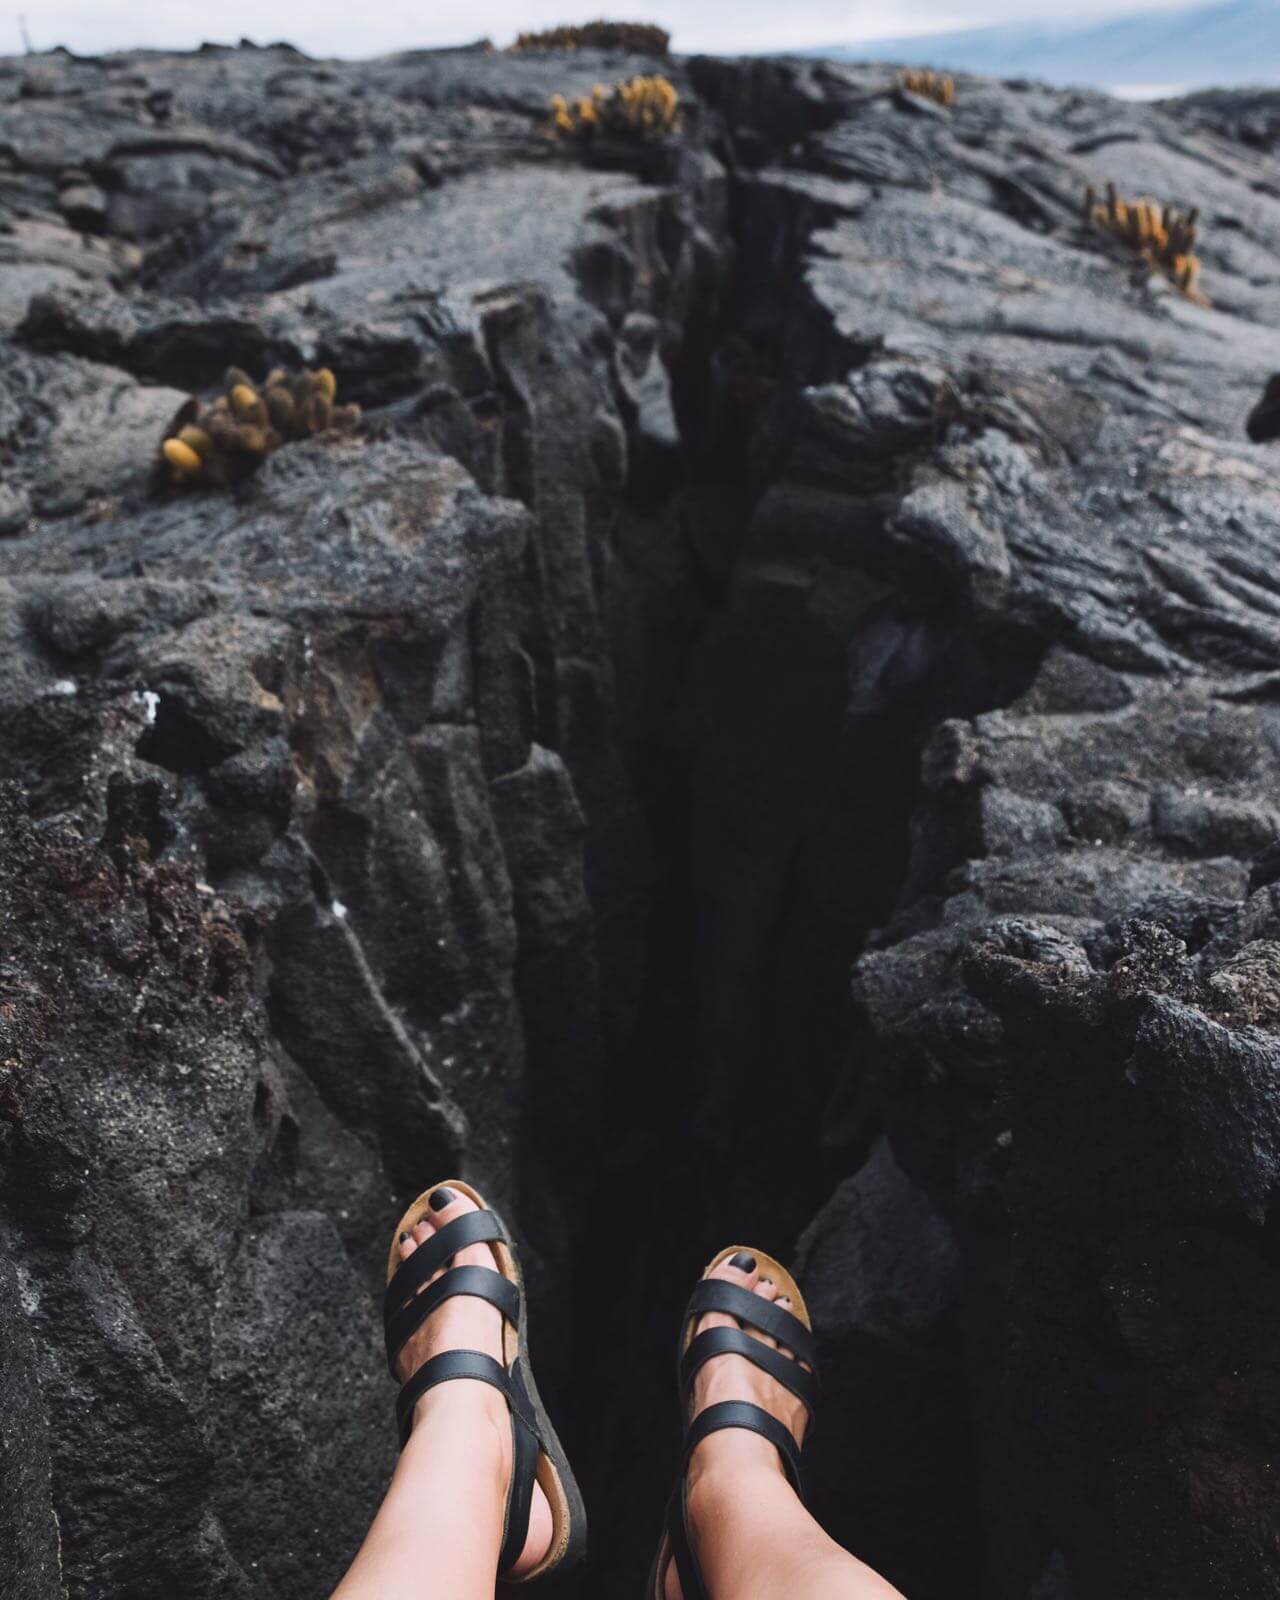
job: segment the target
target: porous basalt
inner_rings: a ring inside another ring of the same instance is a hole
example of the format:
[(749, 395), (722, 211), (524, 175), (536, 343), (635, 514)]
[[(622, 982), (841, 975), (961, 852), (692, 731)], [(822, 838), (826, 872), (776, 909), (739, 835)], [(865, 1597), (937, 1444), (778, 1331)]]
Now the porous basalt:
[[(607, 150), (530, 137), (554, 90), (573, 100), (659, 64), (592, 51), (428, 51), (348, 64), (249, 46), (89, 59), (58, 53), (0, 71), (0, 638), (0, 750), (23, 795), (0, 798), (0, 1593), (34, 1600), (308, 1600), (336, 1584), (388, 1479), (395, 1447), (374, 1311), (389, 1218), (435, 1174), (467, 1170), (519, 1226), (544, 1384), (593, 1507), (592, 1594), (627, 1593), (646, 1566), (679, 1438), (666, 1343), (702, 1261), (731, 1237), (798, 1261), (821, 1342), (825, 1397), (808, 1473), (823, 1524), (915, 1600), (1269, 1600), (1275, 1585), (1276, 1048), (1280, 485), (1244, 424), (1280, 359), (1280, 209), (1261, 157), (1179, 109), (967, 77), (949, 109), (895, 88), (892, 69), (803, 59), (669, 59), (682, 136)], [(330, 370), (371, 419), (355, 441), (320, 433), (264, 454), (248, 494), (157, 493), (155, 446), (189, 393), (216, 394), (230, 362), (247, 374)], [(1118, 269), (1079, 203), (1105, 183), (1201, 205), (1212, 307)]]

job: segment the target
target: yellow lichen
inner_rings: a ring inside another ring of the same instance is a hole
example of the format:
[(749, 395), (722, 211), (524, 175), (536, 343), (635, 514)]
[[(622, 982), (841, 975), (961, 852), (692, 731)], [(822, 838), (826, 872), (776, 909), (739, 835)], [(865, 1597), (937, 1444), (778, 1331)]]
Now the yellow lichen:
[(898, 80), (901, 87), (911, 93), (931, 100), (946, 109), (953, 105), (955, 97), (954, 79), (948, 74), (940, 74), (930, 69), (913, 68), (904, 70)]
[(670, 35), (658, 25), (598, 20), (578, 25), (564, 25), (537, 32), (521, 32), (510, 49), (519, 52), (592, 48), (622, 50), (638, 54), (665, 56), (669, 51)]
[(260, 404), (256, 390), (247, 383), (236, 383), (230, 388), (229, 397), (231, 407), (240, 420), (248, 421), (256, 414)]
[(194, 452), (203, 460), (212, 454), (214, 448), (212, 438), (204, 429), (193, 425), (186, 425), (176, 434), (177, 440)]
[(198, 476), (203, 468), (202, 459), (192, 447), (179, 438), (168, 438), (163, 442), (162, 449), (165, 458), (181, 478)]
[(1105, 200), (1100, 202), (1092, 185), (1087, 188), (1084, 207), (1084, 221), (1125, 246), (1171, 281), (1188, 299), (1207, 306), (1210, 302), (1198, 289), (1200, 262), (1194, 253), (1199, 217), (1198, 207), (1185, 212), (1148, 198), (1126, 199), (1119, 195), (1114, 183), (1107, 183)]
[(282, 383), (268, 385), (264, 392), (264, 398), (270, 418), (272, 426), (285, 437), (291, 431), (296, 413), (293, 397), (288, 388)]
[(283, 368), (274, 368), (260, 389), (242, 369), (231, 367), (224, 377), (224, 391), (203, 407), (194, 397), (184, 405), (162, 441), (161, 454), (179, 484), (197, 479), (220, 484), (231, 484), (252, 474), (266, 456), (284, 444), (335, 428), (350, 431), (359, 423), (361, 413), (358, 404), (334, 405), (338, 383), (330, 368), (303, 372), (292, 378)]
[(634, 142), (650, 142), (668, 137), (679, 131), (678, 91), (664, 76), (638, 76), (619, 82), (609, 90), (597, 82), (589, 96), (583, 96), (570, 103), (563, 95), (553, 95), (550, 104), (551, 130), (560, 137), (589, 141), (597, 137), (611, 137)]

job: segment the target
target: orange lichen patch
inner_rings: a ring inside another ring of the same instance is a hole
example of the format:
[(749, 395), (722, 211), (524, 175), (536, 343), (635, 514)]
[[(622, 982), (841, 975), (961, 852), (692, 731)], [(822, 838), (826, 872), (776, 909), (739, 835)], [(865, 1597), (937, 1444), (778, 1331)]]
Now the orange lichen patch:
[(616, 84), (610, 90), (597, 83), (590, 94), (571, 101), (558, 94), (551, 97), (551, 130), (559, 137), (588, 141), (600, 135), (638, 142), (657, 141), (679, 132), (678, 91), (664, 76), (636, 76)]
[(1198, 207), (1184, 213), (1148, 198), (1127, 200), (1119, 196), (1114, 183), (1107, 183), (1105, 200), (1100, 202), (1092, 185), (1085, 191), (1084, 218), (1086, 223), (1121, 243), (1170, 280), (1188, 298), (1201, 306), (1211, 303), (1197, 288), (1201, 262), (1194, 253), (1199, 217)]
[(224, 485), (241, 480), (254, 472), (268, 454), (284, 445), (333, 428), (350, 431), (360, 422), (359, 405), (334, 405), (338, 382), (327, 367), (293, 376), (274, 368), (260, 388), (243, 370), (232, 367), (225, 374), (224, 391), (205, 407), (194, 397), (186, 402), (171, 424), (160, 449), (177, 483), (203, 482)]
[(899, 83), (901, 87), (911, 93), (931, 100), (945, 108), (951, 108), (955, 98), (955, 86), (953, 78), (948, 74), (940, 74), (930, 69), (905, 69), (899, 76)]
[(669, 52), (670, 34), (660, 26), (649, 24), (598, 20), (578, 25), (564, 25), (541, 31), (520, 33), (510, 48), (514, 51), (576, 50), (585, 48), (614, 49), (639, 54), (664, 56)]

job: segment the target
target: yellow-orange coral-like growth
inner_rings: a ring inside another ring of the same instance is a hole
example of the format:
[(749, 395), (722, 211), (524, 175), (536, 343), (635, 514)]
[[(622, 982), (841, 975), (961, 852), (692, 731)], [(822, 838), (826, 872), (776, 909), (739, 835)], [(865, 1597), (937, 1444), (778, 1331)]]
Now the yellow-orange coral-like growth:
[(288, 443), (334, 428), (352, 430), (361, 419), (359, 405), (335, 406), (337, 384), (333, 372), (325, 368), (291, 377), (282, 369), (274, 369), (260, 388), (240, 368), (231, 367), (224, 377), (224, 391), (205, 407), (193, 396), (179, 411), (162, 442), (161, 455), (178, 483), (200, 482), (224, 485), (247, 478), (269, 453)]
[(623, 50), (637, 54), (664, 56), (669, 52), (670, 34), (658, 25), (598, 20), (578, 25), (563, 25), (536, 32), (521, 32), (510, 49), (519, 52), (591, 48)]
[(946, 109), (953, 105), (955, 97), (954, 79), (949, 74), (939, 74), (930, 69), (906, 69), (900, 74), (899, 81), (902, 88), (914, 94), (931, 100)]
[(678, 132), (680, 124), (677, 90), (664, 76), (636, 76), (607, 89), (599, 83), (594, 86), (591, 94), (571, 101), (558, 94), (551, 98), (551, 127), (559, 137), (586, 140), (602, 135), (642, 142), (660, 140)]
[(202, 458), (195, 449), (179, 438), (174, 437), (163, 440), (162, 451), (165, 458), (177, 473), (185, 477), (198, 475), (202, 469)]
[(1163, 274), (1188, 298), (1201, 305), (1208, 305), (1209, 301), (1198, 289), (1200, 262), (1194, 252), (1199, 216), (1198, 208), (1183, 212), (1148, 198), (1127, 200), (1119, 196), (1114, 183), (1107, 183), (1105, 200), (1100, 202), (1092, 185), (1086, 191), (1084, 214), (1086, 223), (1120, 242)]

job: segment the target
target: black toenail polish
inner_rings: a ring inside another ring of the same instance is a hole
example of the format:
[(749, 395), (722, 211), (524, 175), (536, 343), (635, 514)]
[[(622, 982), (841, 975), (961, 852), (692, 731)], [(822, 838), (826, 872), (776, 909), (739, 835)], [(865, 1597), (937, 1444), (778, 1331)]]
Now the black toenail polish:
[(409, 1231), (402, 1231), (399, 1236), (400, 1243), (408, 1242), (412, 1236)]
[(440, 1188), (431, 1194), (429, 1203), (433, 1211), (443, 1211), (457, 1199), (456, 1193), (448, 1188)]
[(736, 1269), (747, 1275), (756, 1269), (756, 1261), (753, 1256), (745, 1252), (739, 1252), (730, 1258), (729, 1264)]

